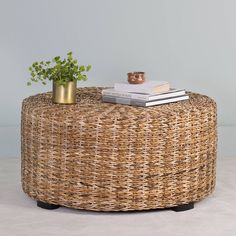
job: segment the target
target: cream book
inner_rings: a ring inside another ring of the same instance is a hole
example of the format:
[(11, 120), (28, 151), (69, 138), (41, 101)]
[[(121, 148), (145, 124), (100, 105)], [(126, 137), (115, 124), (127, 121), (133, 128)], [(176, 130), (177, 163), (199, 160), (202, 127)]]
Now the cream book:
[(128, 82), (124, 83), (115, 83), (114, 88), (114, 89), (118, 91), (129, 92), (141, 93), (146, 94), (150, 94), (152, 95), (161, 93), (169, 91), (170, 87), (170, 86), (169, 82), (163, 81), (147, 81), (142, 84), (129, 84)]

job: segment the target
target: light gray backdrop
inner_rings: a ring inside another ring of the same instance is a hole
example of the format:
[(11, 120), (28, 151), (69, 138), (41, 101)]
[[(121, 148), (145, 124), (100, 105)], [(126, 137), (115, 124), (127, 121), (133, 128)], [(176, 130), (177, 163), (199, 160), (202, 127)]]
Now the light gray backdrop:
[(26, 82), (29, 77), (28, 68), (33, 61), (48, 59), (58, 55), (65, 56), (68, 51), (73, 51), (82, 64), (91, 64), (93, 68), (89, 75), (89, 81), (78, 83), (78, 86), (112, 86), (114, 82), (126, 80), (126, 72), (134, 70), (146, 71), (148, 79), (169, 81), (173, 87), (183, 88), (208, 95), (214, 98), (218, 104), (218, 115), (219, 125), (227, 128), (232, 134), (236, 121), (235, 91), (236, 83), (236, 27), (235, 0), (71, 0), (0, 0), (0, 63), (1, 67), (0, 118), (0, 156), (19, 156), (19, 131), (21, 103), (23, 98), (36, 93), (51, 90), (51, 84), (44, 87), (36, 84), (31, 87), (26, 87)]

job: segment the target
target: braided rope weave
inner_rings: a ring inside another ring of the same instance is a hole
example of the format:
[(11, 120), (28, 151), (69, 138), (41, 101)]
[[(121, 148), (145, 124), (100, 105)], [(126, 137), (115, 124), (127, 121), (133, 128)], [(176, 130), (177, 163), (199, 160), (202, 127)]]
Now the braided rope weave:
[(25, 99), (22, 105), (22, 124), (21, 128), (22, 150), (22, 184), (24, 192), (32, 198), (45, 202), (73, 208), (101, 211), (121, 211), (166, 208), (201, 200), (211, 193), (215, 186), (217, 132), (216, 127), (216, 103), (209, 97), (202, 95), (190, 93), (190, 100), (147, 108), (135, 107), (117, 104), (101, 103), (101, 88), (90, 87), (77, 89), (77, 105), (62, 105), (52, 104), (52, 93), (39, 94)]

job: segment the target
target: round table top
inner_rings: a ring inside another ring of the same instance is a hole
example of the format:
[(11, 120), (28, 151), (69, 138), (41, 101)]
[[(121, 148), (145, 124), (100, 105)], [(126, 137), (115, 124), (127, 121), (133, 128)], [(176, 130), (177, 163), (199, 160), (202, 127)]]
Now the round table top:
[(189, 96), (189, 100), (149, 107), (138, 107), (120, 104), (115, 104), (102, 102), (101, 96), (101, 92), (103, 88), (99, 87), (86, 87), (77, 89), (77, 103), (72, 105), (54, 104), (52, 101), (52, 92), (43, 93), (28, 97), (23, 102), (23, 106), (27, 104), (27, 110), (32, 113), (47, 113), (48, 115), (59, 116), (76, 116), (77, 118), (81, 116), (89, 118), (105, 117), (109, 116), (130, 117), (134, 117), (146, 115), (156, 116), (171, 115), (176, 115), (187, 112), (201, 110), (201, 112), (206, 112), (211, 107), (215, 107), (216, 105), (214, 100), (207, 96), (195, 93), (188, 92)]

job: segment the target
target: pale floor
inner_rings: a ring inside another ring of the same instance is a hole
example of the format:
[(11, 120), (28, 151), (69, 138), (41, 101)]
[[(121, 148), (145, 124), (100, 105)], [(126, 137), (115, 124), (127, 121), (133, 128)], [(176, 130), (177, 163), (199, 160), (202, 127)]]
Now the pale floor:
[(218, 159), (217, 182), (217, 187), (214, 193), (206, 199), (196, 204), (193, 210), (182, 212), (174, 212), (170, 210), (138, 212), (132, 213), (100, 213), (61, 208), (52, 211), (46, 210), (36, 207), (36, 203), (25, 195), (21, 190), (20, 179), (20, 159), (0, 159), (0, 236), (46, 236), (50, 235), (61, 236), (118, 236), (171, 236), (236, 236), (236, 158), (224, 158)]

